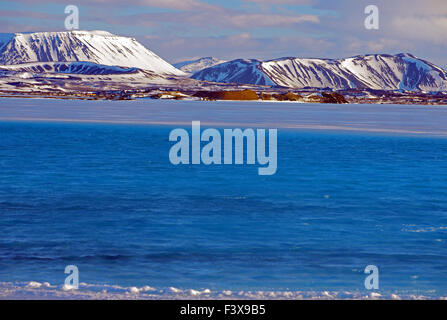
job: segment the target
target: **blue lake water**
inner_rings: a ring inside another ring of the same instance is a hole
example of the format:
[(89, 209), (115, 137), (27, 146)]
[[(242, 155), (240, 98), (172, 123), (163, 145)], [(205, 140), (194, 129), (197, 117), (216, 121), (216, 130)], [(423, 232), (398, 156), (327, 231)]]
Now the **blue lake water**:
[(419, 293), (435, 297), (447, 294), (447, 139), (425, 136), (405, 136), (381, 134), (299, 131), (279, 128), (278, 133), (278, 172), (272, 176), (258, 176), (257, 166), (241, 165), (207, 166), (203, 165), (173, 166), (169, 161), (168, 152), (173, 143), (168, 141), (171, 126), (3, 121), (0, 125), (0, 282), (35, 281), (64, 284), (66, 265), (78, 265), (81, 282), (127, 286), (141, 286), (243, 290), (305, 290), (364, 291), (364, 267), (375, 264), (380, 269), (380, 291)]

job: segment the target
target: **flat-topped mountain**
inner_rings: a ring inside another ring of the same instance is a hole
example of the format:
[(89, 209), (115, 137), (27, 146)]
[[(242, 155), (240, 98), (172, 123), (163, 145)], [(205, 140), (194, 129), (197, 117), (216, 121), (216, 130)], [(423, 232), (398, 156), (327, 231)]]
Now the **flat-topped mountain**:
[(114, 66), (128, 68), (137, 68), (157, 74), (182, 76), (186, 74), (176, 68), (145, 47), (133, 38), (115, 35), (104, 31), (65, 31), (61, 32), (47, 32), (4, 34), (0, 35), (0, 65), (14, 65), (44, 62), (84, 62), (107, 66)]

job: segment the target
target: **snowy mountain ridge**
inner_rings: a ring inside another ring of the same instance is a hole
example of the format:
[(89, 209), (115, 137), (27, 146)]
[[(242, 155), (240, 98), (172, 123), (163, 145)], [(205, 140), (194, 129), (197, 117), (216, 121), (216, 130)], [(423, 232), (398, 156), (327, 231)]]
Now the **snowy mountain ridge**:
[(265, 61), (239, 59), (202, 70), (193, 75), (193, 79), (217, 82), (246, 84), (273, 85), (292, 88), (328, 88), (336, 90), (351, 89), (399, 90), (418, 91), (447, 91), (447, 72), (441, 68), (427, 61), (418, 58), (408, 53), (394, 55), (383, 54), (367, 55), (361, 55), (349, 58), (336, 60), (332, 59), (284, 58)]

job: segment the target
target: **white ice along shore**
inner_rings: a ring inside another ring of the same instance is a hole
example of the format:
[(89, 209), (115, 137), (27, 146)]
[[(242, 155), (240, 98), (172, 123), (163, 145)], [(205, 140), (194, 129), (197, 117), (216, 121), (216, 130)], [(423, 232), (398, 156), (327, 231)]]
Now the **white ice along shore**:
[(211, 299), (228, 300), (310, 300), (358, 299), (365, 300), (413, 300), (430, 299), (447, 300), (447, 296), (432, 296), (431, 294), (392, 291), (371, 292), (357, 291), (300, 291), (282, 290), (272, 291), (250, 290), (239, 290), (233, 291), (229, 289), (223, 290), (219, 290), (166, 287), (161, 288), (157, 288), (147, 285), (139, 287), (125, 287), (117, 285), (94, 284), (80, 283), (78, 290), (65, 290), (64, 286), (51, 284), (47, 282), (42, 283), (34, 281), (17, 283), (7, 282), (0, 282), (0, 299), (62, 299), (93, 300), (111, 300), (122, 299), (127, 300), (131, 299), (146, 300), (186, 300), (207, 300)]
[[(201, 132), (200, 121), (192, 121), (192, 129), (191, 144), (189, 133), (184, 129), (179, 128), (172, 130), (169, 136), (169, 141), (176, 142), (171, 148), (169, 154), (170, 162), (174, 165), (202, 164), (209, 165), (233, 164), (233, 148), (234, 152), (235, 164), (240, 165), (244, 164), (244, 153), (246, 154), (246, 164), (255, 165), (257, 160), (258, 165), (265, 166), (258, 168), (258, 175), (274, 175), (277, 170), (277, 129), (268, 129), (269, 151), (267, 156), (266, 151), (266, 129), (247, 129), (243, 130), (239, 129), (224, 129), (223, 153), (223, 162), (222, 159), (222, 137), (218, 129), (209, 128)], [(208, 142), (202, 149), (201, 142)], [(246, 153), (243, 148), (246, 144)]]

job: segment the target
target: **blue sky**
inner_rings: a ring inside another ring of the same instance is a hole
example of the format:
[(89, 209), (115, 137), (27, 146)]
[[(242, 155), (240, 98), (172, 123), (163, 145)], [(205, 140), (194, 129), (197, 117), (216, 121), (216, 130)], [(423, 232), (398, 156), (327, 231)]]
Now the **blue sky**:
[[(80, 12), (80, 30), (106, 30), (113, 33), (135, 37), (146, 46), (170, 62), (175, 62), (207, 56), (213, 56), (224, 59), (245, 58), (271, 59), (285, 56), (337, 58), (369, 53), (390, 53), (409, 52), (447, 68), (446, 50), (447, 46), (447, 1), (443, 0), (387, 0), (364, 1), (360, 0), (209, 0), (130, 0), (126, 1), (86, 0), (73, 1), (47, 0), (40, 1), (30, 0), (2, 1), (0, 3), (0, 32), (51, 31), (64, 30), (65, 6), (69, 4), (78, 5)], [(371, 3), (377, 5), (380, 11), (380, 30), (367, 30), (364, 26), (365, 15), (364, 8)]]

